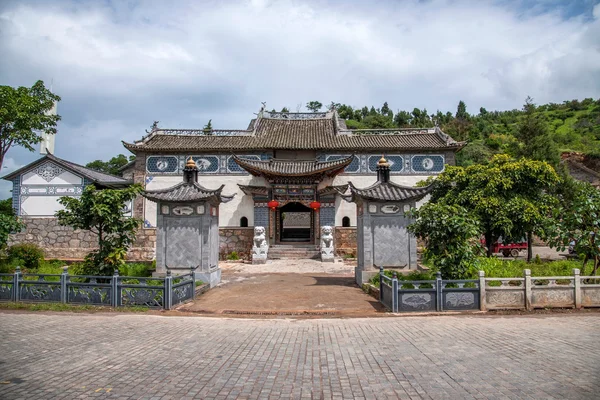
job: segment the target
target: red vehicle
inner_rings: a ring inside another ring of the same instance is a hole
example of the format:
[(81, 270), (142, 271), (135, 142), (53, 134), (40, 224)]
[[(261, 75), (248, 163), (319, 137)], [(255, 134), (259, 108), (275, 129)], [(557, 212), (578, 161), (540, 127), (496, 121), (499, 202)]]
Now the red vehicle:
[[(505, 257), (510, 257), (508, 256), (517, 257), (521, 250), (527, 250), (527, 242), (525, 240), (515, 243), (502, 243), (501, 238), (495, 243), (494, 242), (492, 253), (501, 253)], [(487, 247), (486, 244), (485, 239), (480, 239), (483, 246)]]

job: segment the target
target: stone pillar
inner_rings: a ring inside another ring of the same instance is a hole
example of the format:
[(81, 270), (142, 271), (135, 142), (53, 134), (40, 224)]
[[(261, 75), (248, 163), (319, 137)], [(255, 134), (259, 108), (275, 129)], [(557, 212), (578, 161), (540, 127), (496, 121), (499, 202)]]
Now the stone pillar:
[(574, 281), (574, 305), (576, 309), (577, 309), (581, 308), (582, 304), (581, 282), (580, 274), (580, 270), (578, 269), (573, 269)]
[[(146, 162), (146, 153), (137, 153), (135, 161), (133, 168), (133, 183), (142, 185), (145, 189)], [(133, 217), (142, 219), (143, 220), (145, 219), (144, 210), (144, 199), (140, 194), (133, 200), (133, 207), (132, 211)]]
[(529, 269), (525, 269), (524, 272), (524, 280), (525, 302), (525, 306), (526, 310), (530, 311), (533, 310), (532, 301), (532, 289), (531, 272)]

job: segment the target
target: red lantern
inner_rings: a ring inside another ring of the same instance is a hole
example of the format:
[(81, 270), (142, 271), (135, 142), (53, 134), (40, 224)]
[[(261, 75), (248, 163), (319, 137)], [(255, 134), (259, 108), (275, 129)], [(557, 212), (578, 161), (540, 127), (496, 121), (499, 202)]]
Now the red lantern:
[(319, 202), (315, 201), (314, 201), (312, 202), (311, 202), (309, 206), (311, 206), (309, 207), (316, 211), (321, 207), (321, 204)]
[(278, 207), (279, 203), (279, 202), (275, 200), (272, 200), (267, 203), (268, 207), (272, 210), (274, 210)]

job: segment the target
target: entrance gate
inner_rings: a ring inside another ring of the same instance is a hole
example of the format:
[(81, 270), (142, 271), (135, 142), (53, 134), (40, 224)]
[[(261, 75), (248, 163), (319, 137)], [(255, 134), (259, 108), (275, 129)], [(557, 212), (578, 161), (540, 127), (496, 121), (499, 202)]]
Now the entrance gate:
[(314, 237), (312, 228), (314, 225), (314, 213), (310, 208), (299, 202), (291, 202), (278, 209), (277, 222), (278, 238), (280, 242), (311, 242)]

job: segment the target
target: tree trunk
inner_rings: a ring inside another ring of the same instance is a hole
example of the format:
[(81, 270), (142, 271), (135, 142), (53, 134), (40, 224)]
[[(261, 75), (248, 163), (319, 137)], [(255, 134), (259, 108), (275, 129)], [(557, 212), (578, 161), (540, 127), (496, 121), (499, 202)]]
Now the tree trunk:
[(588, 255), (585, 255), (584, 258), (581, 269), (580, 274), (584, 276), (585, 276), (585, 269), (588, 259)]
[(493, 238), (491, 232), (486, 232), (484, 236), (485, 236), (485, 240), (487, 248), (487, 257), (492, 257), (493, 255), (493, 246), (494, 248)]
[(532, 234), (533, 233), (529, 232), (527, 234), (527, 262), (530, 263), (532, 259)]
[(594, 259), (594, 267), (592, 272), (591, 275), (596, 275), (600, 260), (599, 260), (598, 256), (595, 256)]

